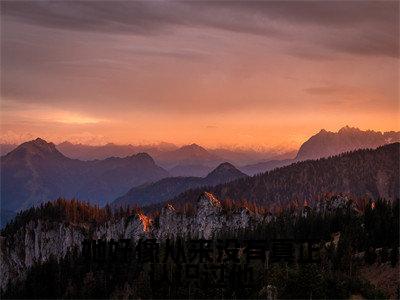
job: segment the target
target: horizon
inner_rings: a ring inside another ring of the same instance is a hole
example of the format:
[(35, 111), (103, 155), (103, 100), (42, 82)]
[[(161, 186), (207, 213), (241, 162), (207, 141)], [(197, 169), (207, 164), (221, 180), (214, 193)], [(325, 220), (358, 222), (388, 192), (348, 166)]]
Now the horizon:
[(371, 1), (327, 2), (323, 3), (302, 1), (268, 2), (186, 2), (88, 2), (84, 1), (68, 2), (17, 2), (1, 1), (1, 54), (2, 58), (1, 97), (1, 141), (23, 141), (29, 136), (39, 136), (55, 142), (69, 141), (86, 144), (152, 144), (164, 142), (180, 145), (193, 143), (212, 148), (229, 147), (294, 149), (322, 128), (335, 131), (347, 124), (360, 128), (384, 131), (399, 131), (399, 2), (377, 2)]
[(77, 145), (85, 146), (100, 147), (109, 145), (120, 146), (145, 147), (155, 147), (166, 148), (170, 147), (172, 150), (183, 147), (195, 145), (208, 150), (214, 150), (243, 151), (266, 152), (287, 153), (298, 151), (301, 145), (307, 141), (308, 139), (322, 131), (326, 131), (330, 133), (337, 133), (341, 130), (347, 128), (359, 130), (365, 132), (371, 131), (379, 133), (392, 132), (400, 132), (397, 130), (389, 130), (387, 131), (368, 128), (362, 128), (346, 125), (345, 126), (337, 128), (337, 130), (327, 130), (326, 128), (322, 128), (316, 131), (305, 139), (297, 146), (289, 147), (260, 145), (256, 146), (225, 145), (224, 144), (209, 146), (194, 142), (189, 142), (181, 144), (176, 144), (166, 141), (158, 141), (151, 143), (116, 143), (111, 141), (107, 141), (102, 143), (87, 143), (78, 141), (60, 140), (56, 141), (40, 136), (28, 135), (18, 141), (3, 140), (3, 136), (0, 140), (0, 144), (3, 145), (17, 146), (24, 143), (33, 141), (37, 139), (42, 139), (47, 142), (55, 144), (56, 146), (64, 143), (68, 143), (76, 146)]
[(158, 147), (165, 150), (164, 151), (180, 149), (180, 148), (190, 146), (196, 146), (208, 150), (222, 150), (242, 152), (265, 152), (276, 153), (277, 155), (282, 154), (287, 154), (298, 151), (303, 144), (313, 136), (324, 131), (330, 133), (338, 134), (341, 130), (345, 129), (356, 130), (362, 132), (372, 132), (384, 134), (390, 132), (400, 132), (400, 131), (393, 130), (385, 131), (369, 129), (365, 129), (347, 125), (339, 128), (335, 131), (326, 130), (325, 128), (322, 128), (308, 137), (296, 148), (272, 147), (252, 147), (236, 146), (222, 145), (211, 147), (194, 142), (190, 142), (182, 144), (176, 144), (164, 141), (144, 144), (135, 143), (121, 144), (111, 142), (107, 142), (103, 144), (95, 144), (76, 142), (75, 143), (67, 140), (57, 142), (41, 137), (32, 137), (17, 143), (13, 143), (0, 141), (0, 145), (17, 146), (28, 142), (32, 142), (38, 139), (43, 140), (48, 143), (52, 143), (56, 146), (66, 143), (76, 146), (101, 147), (112, 145), (113, 146), (121, 146), (144, 147)]

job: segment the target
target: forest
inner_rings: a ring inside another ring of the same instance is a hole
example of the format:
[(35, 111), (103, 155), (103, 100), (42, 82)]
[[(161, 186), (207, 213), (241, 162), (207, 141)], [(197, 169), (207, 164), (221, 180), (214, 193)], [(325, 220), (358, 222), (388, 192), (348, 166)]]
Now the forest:
[[(266, 298), (268, 295), (283, 299), (298, 298), (308, 299), (327, 298), (347, 298), (353, 295), (361, 295), (366, 298), (377, 298), (398, 297), (398, 290), (388, 290), (372, 284), (362, 275), (365, 269), (380, 266), (385, 266), (398, 272), (399, 228), (399, 201), (373, 200), (364, 201), (363, 209), (354, 209), (353, 200), (349, 201), (347, 205), (328, 211), (321, 211), (310, 207), (307, 214), (300, 214), (293, 208), (284, 209), (269, 222), (260, 223), (255, 227), (237, 231), (223, 230), (214, 235), (212, 241), (216, 244), (221, 241), (235, 240), (241, 243), (247, 240), (259, 241), (283, 238), (300, 240), (305, 239), (317, 240), (321, 249), (319, 261), (306, 263), (290, 262), (281, 261), (267, 264), (258, 260), (249, 264), (241, 259), (236, 262), (227, 262), (227, 267), (251, 268), (252, 284), (246, 287), (242, 277), (236, 278), (236, 283), (222, 286), (212, 286), (209, 280), (182, 284), (178, 279), (180, 273), (187, 265), (161, 259), (161, 263), (156, 269), (152, 263), (140, 261), (136, 255), (131, 260), (123, 262), (100, 262), (88, 260), (77, 250), (70, 251), (62, 260), (51, 259), (44, 263), (37, 263), (29, 270), (25, 279), (11, 283), (1, 294), (2, 298), (158, 298)], [(114, 212), (109, 209), (95, 207), (76, 201), (59, 200), (22, 213), (1, 232), (3, 237), (13, 233), (14, 228), (29, 220), (40, 219), (47, 219), (78, 223), (99, 224), (107, 218), (118, 218), (131, 215), (134, 211), (122, 210)], [(200, 263), (200, 270), (204, 270), (211, 267)], [(162, 249), (166, 242), (162, 241), (159, 248)], [(190, 241), (182, 240), (186, 246)]]
[[(181, 194), (168, 202), (176, 207), (184, 205), (188, 202), (195, 202), (201, 190), (206, 190), (212, 193), (220, 200), (229, 199), (236, 201), (246, 200), (270, 207), (275, 206), (284, 206), (293, 201), (313, 201), (318, 200), (327, 193), (344, 193), (354, 198), (367, 197), (376, 199), (380, 197), (393, 200), (400, 197), (399, 168), (394, 166), (400, 166), (399, 156), (400, 148), (399, 142), (373, 149), (367, 149), (347, 152), (340, 155), (316, 160), (301, 161), (294, 164), (250, 177), (243, 178), (213, 187), (204, 187), (200, 189), (192, 189)], [(160, 205), (149, 206), (149, 210), (160, 208)]]

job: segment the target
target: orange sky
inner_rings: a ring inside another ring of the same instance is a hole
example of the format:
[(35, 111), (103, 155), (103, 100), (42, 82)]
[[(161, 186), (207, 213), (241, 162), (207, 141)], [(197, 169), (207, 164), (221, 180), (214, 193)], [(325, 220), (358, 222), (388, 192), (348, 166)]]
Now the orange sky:
[(242, 2), (119, 2), (115, 3), (91, 2), (38, 2), (14, 3), (2, 1), (1, 36), (2, 75), (1, 80), (1, 142), (16, 142), (39, 136), (55, 142), (66, 140), (95, 144), (108, 142), (140, 144), (164, 141), (178, 144), (197, 143), (207, 146), (278, 147), (295, 148), (308, 137), (323, 128), (334, 131), (345, 125), (384, 131), (399, 130), (399, 6), (398, 2), (278, 2), (251, 2), (250, 6)]

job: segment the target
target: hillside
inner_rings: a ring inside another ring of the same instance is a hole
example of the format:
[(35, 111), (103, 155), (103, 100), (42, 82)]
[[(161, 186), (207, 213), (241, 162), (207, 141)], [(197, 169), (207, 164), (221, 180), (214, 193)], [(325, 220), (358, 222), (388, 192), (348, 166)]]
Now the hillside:
[(212, 186), (234, 180), (240, 178), (247, 176), (232, 165), (228, 163), (223, 163), (203, 178), (199, 177), (178, 177), (164, 178), (159, 181), (132, 188), (124, 195), (118, 198), (113, 202), (113, 206), (135, 205), (142, 206), (164, 201), (172, 198), (187, 190), (203, 186)]
[[(305, 201), (319, 200), (320, 195), (327, 193), (342, 193), (360, 197), (384, 198), (391, 199), (399, 198), (399, 157), (400, 143), (392, 143), (378, 148), (374, 150), (370, 149), (356, 151), (339, 155), (334, 157), (298, 162), (286, 167), (279, 168), (269, 172), (251, 177), (244, 178), (208, 189), (221, 199), (246, 200), (258, 203), (272, 205), (284, 205), (294, 200)], [(187, 202), (194, 202), (202, 191), (200, 188), (182, 193), (170, 201), (174, 205), (183, 205)]]
[[(157, 299), (172, 291), (170, 298), (205, 298), (202, 290), (182, 288), (180, 282), (171, 281), (171, 285), (143, 284), (142, 278), (152, 274), (147, 267), (148, 260), (142, 260), (133, 252), (128, 252), (129, 259), (121, 260), (92, 261), (82, 250), (83, 241), (88, 238), (116, 241), (122, 237), (131, 241), (132, 251), (144, 240), (157, 241), (161, 251), (157, 255), (161, 261), (171, 255), (164, 240), (178, 237), (183, 244), (182, 253), (190, 254), (192, 238), (204, 239), (219, 251), (223, 240), (237, 241), (239, 247), (246, 247), (248, 239), (264, 241), (281, 237), (300, 239), (306, 238), (319, 240), (329, 248), (320, 264), (277, 264), (272, 261), (269, 267), (261, 260), (251, 261), (261, 273), (269, 272), (268, 282), (261, 276), (256, 276), (250, 290), (233, 284), (226, 298), (253, 298), (261, 293), (265, 295), (269, 285), (275, 286), (280, 299), (298, 298), (305, 299), (348, 299), (353, 294), (358, 294), (368, 299), (388, 298), (380, 289), (390, 284), (374, 278), (369, 265), (374, 262), (365, 255), (367, 249), (386, 249), (386, 256), (380, 254), (376, 260), (385, 264), (385, 271), (395, 283), (390, 283), (391, 288), (396, 286), (399, 277), (394, 276), (398, 270), (398, 256), (393, 246), (398, 245), (399, 203), (378, 200), (366, 201), (357, 210), (354, 205), (358, 201), (341, 197), (323, 198), (327, 203), (340, 201), (341, 205), (325, 210), (307, 207), (309, 214), (303, 214), (303, 206), (296, 210), (285, 210), (273, 215), (260, 213), (243, 206), (228, 205), (209, 193), (204, 193), (196, 200), (194, 212), (181, 211), (168, 204), (156, 215), (145, 215), (138, 210), (119, 210), (113, 213), (106, 208), (99, 208), (76, 200), (68, 201), (61, 199), (21, 212), (1, 233), (0, 255), (1, 259), (0, 297), (6, 299), (12, 298), (23, 299), (29, 296), (39, 299), (67, 298), (82, 299), (116, 298), (116, 293), (122, 297), (143, 299), (156, 292)], [(246, 253), (242, 252), (237, 266), (241, 267), (246, 263)], [(172, 274), (181, 267), (173, 260), (169, 265)], [(166, 275), (163, 268), (155, 268), (156, 276)], [(361, 277), (379, 284), (375, 288)], [(338, 236), (337, 243), (331, 243), (333, 236)], [(208, 285), (204, 287), (208, 293)], [(132, 288), (125, 288), (131, 284)]]

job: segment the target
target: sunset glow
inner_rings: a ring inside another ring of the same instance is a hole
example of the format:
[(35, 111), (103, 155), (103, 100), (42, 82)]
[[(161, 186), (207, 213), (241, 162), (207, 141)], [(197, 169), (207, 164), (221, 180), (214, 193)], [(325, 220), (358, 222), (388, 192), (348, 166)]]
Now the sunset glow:
[[(24, 136), (39, 136), (56, 142), (71, 140), (86, 143), (152, 143), (164, 141), (179, 144), (197, 143), (205, 146), (260, 147), (296, 148), (308, 137), (323, 128), (335, 131), (345, 125), (382, 131), (399, 130), (399, 47), (398, 2), (385, 1), (381, 6), (368, 1), (321, 5), (316, 2), (301, 2), (303, 8), (300, 12), (292, 2), (254, 2), (245, 6), (240, 2), (225, 6), (223, 1), (206, 6), (199, 2), (164, 2), (157, 6), (155, 2), (121, 2), (127, 14), (134, 16), (128, 20), (109, 2), (94, 2), (90, 6), (83, 2), (54, 2), (51, 9), (44, 9), (40, 2), (2, 2), (1, 46), (2, 58), (2, 141), (17, 142)], [(69, 15), (75, 15), (77, 19), (66, 21)], [(87, 17), (98, 25), (90, 26)], [(85, 8), (86, 14), (76, 13)], [(79, 139), (79, 134), (90, 138)]]

